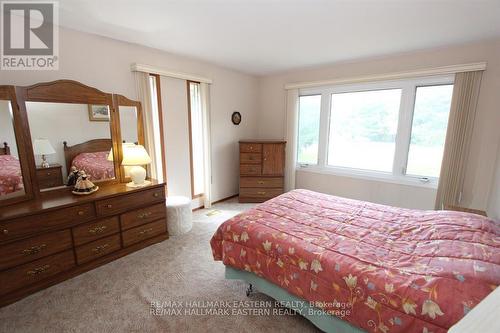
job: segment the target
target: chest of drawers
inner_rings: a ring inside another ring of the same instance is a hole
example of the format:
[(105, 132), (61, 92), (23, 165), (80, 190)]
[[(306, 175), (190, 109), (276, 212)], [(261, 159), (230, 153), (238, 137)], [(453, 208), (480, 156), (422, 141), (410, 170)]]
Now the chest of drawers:
[(283, 193), (284, 187), (285, 149), (286, 141), (239, 141), (240, 157), (239, 202), (263, 202)]
[(0, 208), (0, 287), (0, 306), (8, 304), (37, 291), (77, 275), (145, 247), (168, 238), (166, 221), (165, 184), (154, 184), (143, 188), (131, 189), (122, 184), (103, 185), (98, 192), (86, 197), (78, 197), (66, 192), (29, 202)]

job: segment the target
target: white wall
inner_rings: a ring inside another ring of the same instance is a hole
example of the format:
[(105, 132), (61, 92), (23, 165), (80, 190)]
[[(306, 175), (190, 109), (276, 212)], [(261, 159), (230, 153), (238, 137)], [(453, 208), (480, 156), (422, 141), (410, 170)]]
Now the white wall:
[[(46, 155), (48, 163), (57, 163), (62, 165), (63, 176), (64, 180), (67, 174), (63, 142), (66, 141), (70, 147), (93, 139), (111, 139), (110, 122), (89, 121), (88, 110), (88, 106), (84, 104), (51, 103), (41, 102), (27, 102), (27, 111), (32, 141), (38, 138), (44, 138), (49, 140), (56, 153), (51, 155)], [(37, 165), (41, 164), (41, 156), (35, 156)]]
[[(213, 79), (211, 87), (212, 139), (213, 156), (216, 163), (213, 168), (213, 201), (218, 200), (238, 193), (237, 140), (245, 138), (252, 138), (256, 136), (258, 81), (256, 77), (200, 61), (137, 45), (131, 44), (68, 29), (60, 28), (60, 65), (58, 71), (1, 71), (0, 76), (0, 84), (29, 85), (39, 82), (61, 79), (73, 79), (107, 92), (121, 94), (132, 99), (137, 99), (134, 77), (129, 67), (133, 63), (143, 63), (170, 70), (195, 74)], [(242, 112), (244, 126), (234, 126), (229, 119), (234, 109)], [(182, 168), (184, 173), (189, 173), (188, 166)], [(167, 151), (171, 144), (166, 141)], [(171, 161), (167, 160), (167, 167)]]
[[(492, 188), (498, 145), (500, 141), (500, 107), (500, 38), (466, 45), (430, 50), (335, 64), (297, 70), (267, 76), (260, 79), (259, 135), (260, 139), (284, 139), (286, 94), (284, 88), (286, 83), (332, 79), (396, 72), (429, 67), (484, 61), (488, 63), (483, 77), (469, 159), (467, 165), (462, 206), (485, 210), (488, 205), (490, 192)], [(320, 176), (299, 172), (297, 176), (297, 184), (303, 187), (359, 199), (386, 203), (397, 206), (432, 209), (436, 191), (417, 187), (410, 189), (404, 185), (397, 185), (374, 181), (367, 181), (345, 177), (325, 175)], [(386, 193), (401, 193), (387, 198)]]
[(0, 100), (0, 148), (4, 148), (4, 142), (8, 142), (7, 143), (10, 149), (10, 154), (14, 156), (18, 157), (17, 144), (14, 131), (13, 122), (10, 105), (10, 102), (2, 100)]

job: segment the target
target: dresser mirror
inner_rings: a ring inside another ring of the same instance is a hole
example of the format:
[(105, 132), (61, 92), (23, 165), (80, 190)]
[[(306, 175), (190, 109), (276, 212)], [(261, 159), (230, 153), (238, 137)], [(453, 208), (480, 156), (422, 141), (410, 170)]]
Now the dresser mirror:
[(19, 197), (25, 195), (24, 182), (21, 167), (17, 142), (15, 132), (12, 105), (10, 100), (0, 100), (0, 200), (4, 200)]
[[(112, 142), (110, 116), (110, 108), (106, 105), (96, 105), (73, 103), (66, 103), (36, 102), (26, 101), (26, 110), (35, 161), (36, 174), (40, 190), (46, 190), (66, 185), (67, 176), (73, 168), (84, 171), (90, 180), (95, 183), (116, 178), (113, 160), (109, 155), (112, 148)], [(56, 123), (58, 128), (53, 128)]]

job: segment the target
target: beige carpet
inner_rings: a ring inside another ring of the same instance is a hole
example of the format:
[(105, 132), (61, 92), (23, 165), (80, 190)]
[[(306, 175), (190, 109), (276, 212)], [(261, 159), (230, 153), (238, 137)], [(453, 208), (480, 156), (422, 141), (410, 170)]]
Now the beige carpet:
[[(246, 286), (243, 282), (224, 279), (224, 266), (219, 262), (213, 262), (209, 241), (217, 226), (232, 216), (252, 206), (231, 201), (215, 205), (218, 214), (207, 216), (207, 210), (195, 211), (193, 229), (186, 235), (171, 238), (57, 285), (39, 292), (11, 305), (0, 309), (0, 332), (185, 332), (317, 332), (313, 325), (299, 315), (268, 316), (246, 315), (204, 315), (199, 307), (199, 315), (186, 316), (183, 311), (197, 301), (202, 305), (207, 301), (242, 301), (253, 300), (272, 301), (272, 299), (262, 294), (257, 293), (248, 298), (244, 295)], [(159, 315), (151, 315), (151, 302), (177, 301), (176, 308), (182, 314), (174, 313)]]

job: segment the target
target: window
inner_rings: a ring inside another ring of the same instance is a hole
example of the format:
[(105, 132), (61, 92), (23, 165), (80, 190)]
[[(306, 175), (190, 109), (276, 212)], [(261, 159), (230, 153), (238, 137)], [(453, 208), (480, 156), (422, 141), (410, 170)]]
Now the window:
[(439, 86), (431, 86), (417, 87), (416, 92), (415, 105), (413, 117), (411, 136), (406, 173), (411, 175), (439, 177), (440, 172), (449, 114), (453, 89), (453, 85), (443, 85)]
[(316, 164), (318, 160), (319, 126), (320, 126), (321, 95), (314, 95), (310, 96), (300, 96), (299, 101), (299, 117), (298, 140), (298, 163), (303, 164)]
[(437, 77), (325, 87), (304, 89), (300, 91), (299, 104), (298, 145), (298, 165), (312, 171), (338, 173), (346, 175), (373, 177), (414, 184), (423, 183), (435, 186), (439, 177), (453, 89), (453, 76)]
[(395, 139), (397, 131), (399, 109), (401, 97), (401, 89), (356, 92), (348, 93), (332, 94), (331, 99), (330, 132), (328, 148), (328, 165), (361, 169), (391, 172), (393, 167), (393, 162), (395, 150)]
[(194, 198), (202, 196), (204, 191), (204, 158), (203, 125), (203, 119), (201, 103), (200, 83), (188, 81), (188, 102), (190, 143), (191, 163), (191, 183), (192, 197)]
[(158, 181), (161, 182), (166, 178), (165, 159), (165, 155), (163, 154), (164, 148), (162, 114), (160, 84), (160, 76), (155, 74), (150, 74), (149, 81), (151, 92), (151, 97), (152, 117), (151, 122), (153, 126), (153, 142), (154, 156), (161, 156), (161, 161), (157, 158), (152, 162), (156, 165), (150, 167), (154, 167), (155, 173)]

